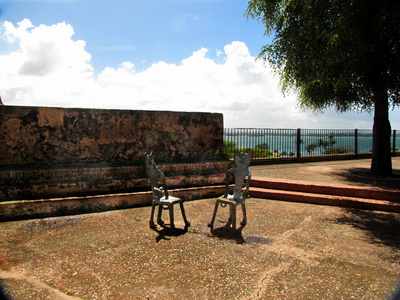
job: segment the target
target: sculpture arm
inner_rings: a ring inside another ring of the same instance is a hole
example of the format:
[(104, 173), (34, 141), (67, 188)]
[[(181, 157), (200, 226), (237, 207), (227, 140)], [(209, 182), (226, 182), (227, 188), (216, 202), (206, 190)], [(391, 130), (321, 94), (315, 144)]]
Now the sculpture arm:
[(232, 171), (232, 169), (230, 169), (226, 172), (225, 179), (225, 187), (224, 198), (227, 198), (229, 193), (229, 182)]
[(250, 171), (247, 175), (246, 186), (244, 191), (243, 192), (243, 198), (246, 199), (247, 197), (247, 193), (249, 189), (251, 180), (251, 173)]

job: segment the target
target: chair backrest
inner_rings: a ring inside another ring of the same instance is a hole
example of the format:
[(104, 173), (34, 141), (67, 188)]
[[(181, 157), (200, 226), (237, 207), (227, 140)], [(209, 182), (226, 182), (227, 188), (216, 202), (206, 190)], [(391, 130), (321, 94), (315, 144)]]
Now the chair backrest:
[[(243, 202), (247, 197), (247, 193), (250, 187), (251, 173), (249, 167), (252, 157), (252, 153), (236, 153), (234, 160), (234, 166), (226, 172), (225, 183), (225, 192), (224, 197), (228, 197), (229, 188), (229, 184), (231, 175), (234, 175), (235, 179), (235, 184), (234, 189), (233, 200), (239, 202)], [(242, 191), (243, 183), (247, 176), (245, 189)]]
[[(145, 160), (145, 167), (147, 175), (150, 181), (151, 187), (151, 189), (153, 193), (154, 198), (160, 199), (163, 196), (165, 196), (165, 199), (168, 199), (168, 191), (167, 187), (164, 173), (161, 171), (155, 163), (151, 152), (148, 156), (146, 153)], [(159, 182), (161, 179), (161, 187), (159, 183)]]

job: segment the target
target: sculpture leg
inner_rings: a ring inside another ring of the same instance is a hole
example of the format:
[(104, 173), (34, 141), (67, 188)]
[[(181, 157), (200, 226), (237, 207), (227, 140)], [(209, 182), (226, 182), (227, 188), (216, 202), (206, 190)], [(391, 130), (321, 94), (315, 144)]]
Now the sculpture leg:
[(152, 204), (151, 214), (149, 222), (150, 229), (151, 228), (153, 229), (156, 228), (156, 226), (153, 220), (154, 216), (155, 206), (154, 200)]
[(170, 217), (170, 227), (172, 230), (175, 229), (174, 223), (174, 219), (173, 204), (169, 204), (168, 206)]
[(160, 226), (164, 226), (164, 222), (162, 220), (162, 212), (163, 208), (161, 204), (159, 204), (158, 207), (158, 211), (157, 222)]
[(219, 200), (216, 200), (215, 206), (211, 222), (209, 224), (208, 222), (208, 227), (214, 228), (213, 227), (213, 226), (217, 212), (219, 204)]
[(191, 224), (187, 221), (185, 212), (183, 204), (183, 202), (178, 203), (180, 204), (180, 207), (183, 219), (185, 223), (185, 227), (189, 227), (190, 225)]
[(241, 204), (242, 208), (243, 215), (243, 219), (241, 223), (240, 224), (244, 226), (245, 225), (247, 224), (247, 220), (246, 209), (245, 202)]
[(236, 205), (232, 204), (230, 204), (230, 216), (232, 224), (232, 230), (235, 231), (236, 231)]

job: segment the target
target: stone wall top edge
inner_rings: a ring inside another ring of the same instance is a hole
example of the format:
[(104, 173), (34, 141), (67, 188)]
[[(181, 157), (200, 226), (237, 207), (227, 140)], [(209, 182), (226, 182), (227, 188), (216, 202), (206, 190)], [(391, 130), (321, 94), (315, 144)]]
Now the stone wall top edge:
[(72, 110), (81, 111), (105, 111), (126, 112), (159, 113), (188, 114), (192, 114), (190, 113), (196, 114), (223, 115), (222, 113), (216, 112), (212, 112), (190, 111), (186, 111), (152, 110), (128, 109), (103, 108), (82, 108), (74, 107), (40, 106), (30, 106), (8, 105), (2, 105), (0, 108), (0, 113), (2, 109), (3, 110), (29, 110), (50, 109), (54, 109), (67, 110), (74, 111)]

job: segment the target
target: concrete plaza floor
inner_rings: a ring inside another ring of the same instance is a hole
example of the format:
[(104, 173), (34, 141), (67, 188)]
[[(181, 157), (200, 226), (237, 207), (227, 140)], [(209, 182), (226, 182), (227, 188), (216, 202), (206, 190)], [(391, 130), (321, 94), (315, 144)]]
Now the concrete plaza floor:
[[(220, 208), (213, 231), (206, 225), (211, 220), (215, 199), (198, 200), (185, 203), (186, 214), (192, 226), (183, 231), (184, 222), (176, 211), (176, 226), (181, 229), (174, 232), (159, 227), (152, 231), (147, 224), (151, 207), (144, 207), (81, 215), (8, 222), (0, 223), (0, 280), (2, 292), (11, 299), (383, 299), (393, 290), (400, 275), (400, 214), (250, 198), (246, 201), (248, 224), (232, 235), (225, 226), (228, 216), (228, 208)], [(363, 175), (363, 168), (369, 168), (370, 160), (357, 160), (285, 165), (255, 166), (251, 168), (254, 175), (325, 182), (337, 182), (359, 185), (385, 186), (394, 189), (398, 178), (390, 179), (369, 179)], [(395, 174), (400, 173), (400, 161), (398, 157), (393, 159)], [(168, 217), (166, 213), (164, 219), (168, 225)]]

